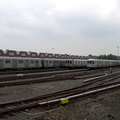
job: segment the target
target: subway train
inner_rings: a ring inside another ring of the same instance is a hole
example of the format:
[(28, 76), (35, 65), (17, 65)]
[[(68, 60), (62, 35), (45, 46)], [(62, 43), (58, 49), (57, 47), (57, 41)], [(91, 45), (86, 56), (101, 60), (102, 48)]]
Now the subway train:
[(68, 67), (66, 68), (71, 67), (71, 68), (76, 67), (87, 67), (87, 59), (71, 59), (73, 58), (69, 59), (65, 58), (64, 59), (60, 58), (38, 58), (22, 57), (12, 57), (0, 56), (0, 70), (5, 69), (26, 69), (41, 68), (57, 68)]
[(120, 66), (120, 61), (118, 60), (110, 60), (94, 59), (76, 59), (68, 58), (70, 59), (64, 58), (65, 59), (59, 58), (38, 58), (22, 57), (14, 57), (4, 56), (0, 56), (0, 70), (9, 69), (26, 69), (43, 68), (64, 68), (62, 67), (71, 68), (86, 68), (84, 67), (91, 68), (101, 68), (105, 67)]
[(88, 59), (87, 63), (87, 67), (90, 68), (100, 68), (109, 67), (113, 67), (120, 66), (120, 61), (118, 60), (110, 60), (96, 59)]

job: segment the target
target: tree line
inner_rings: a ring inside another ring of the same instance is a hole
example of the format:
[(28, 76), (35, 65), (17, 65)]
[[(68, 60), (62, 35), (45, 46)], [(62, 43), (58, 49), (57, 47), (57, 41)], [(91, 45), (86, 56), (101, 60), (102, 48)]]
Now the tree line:
[(93, 58), (100, 59), (113, 60), (118, 60), (119, 59), (120, 61), (120, 56), (117, 56), (112, 54), (106, 55), (107, 54), (96, 56), (90, 54), (89, 57)]

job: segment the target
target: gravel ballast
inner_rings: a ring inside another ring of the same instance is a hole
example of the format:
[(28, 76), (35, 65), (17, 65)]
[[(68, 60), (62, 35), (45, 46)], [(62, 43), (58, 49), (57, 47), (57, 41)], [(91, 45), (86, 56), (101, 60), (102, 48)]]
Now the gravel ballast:
[[(79, 98), (78, 100), (75, 100), (66, 105), (62, 108), (55, 111), (50, 112), (42, 114), (34, 115), (35, 116), (28, 115), (22, 112), (20, 113), (15, 113), (15, 115), (13, 116), (8, 116), (5, 118), (0, 118), (0, 120), (120, 120), (120, 89), (118, 88), (116, 89), (115, 89), (104, 92), (86, 97)], [(47, 83), (43, 83), (24, 85), (19, 86), (1, 87), (0, 90), (0, 102), (6, 102), (10, 101), (23, 99), (27, 98), (41, 95), (59, 91), (79, 86), (79, 85), (84, 82), (81, 80), (68, 80), (64, 81), (56, 81)], [(41, 109), (39, 107), (37, 110), (33, 110), (35, 109), (28, 111), (26, 109), (26, 113), (37, 113), (41, 112)], [(60, 107), (58, 106), (55, 109)]]

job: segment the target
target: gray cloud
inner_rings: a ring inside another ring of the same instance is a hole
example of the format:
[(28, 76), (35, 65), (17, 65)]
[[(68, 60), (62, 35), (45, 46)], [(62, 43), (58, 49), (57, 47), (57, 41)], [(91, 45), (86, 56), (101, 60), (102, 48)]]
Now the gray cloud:
[[(34, 51), (38, 52), (39, 51), (51, 52), (52, 47), (54, 47), (57, 53), (64, 53), (85, 55), (90, 54), (103, 54), (101, 53), (107, 54), (111, 53), (115, 54), (115, 49), (111, 50), (111, 47), (116, 47), (119, 43), (118, 38), (119, 40), (120, 24), (119, 20), (120, 18), (119, 14), (120, 12), (120, 3), (118, 0), (116, 3), (116, 8), (112, 9), (108, 14), (104, 15), (99, 6), (86, 4), (82, 7), (77, 6), (76, 8), (72, 8), (67, 10), (60, 10), (56, 9), (56, 7), (54, 3), (48, 0), (29, 0), (19, 1), (21, 0), (16, 1), (10, 0), (11, 1), (5, 0), (0, 3), (0, 36), (1, 48), (8, 49), (6, 48), (12, 49), (27, 50)], [(109, 44), (110, 48), (109, 46), (106, 50), (105, 44)]]

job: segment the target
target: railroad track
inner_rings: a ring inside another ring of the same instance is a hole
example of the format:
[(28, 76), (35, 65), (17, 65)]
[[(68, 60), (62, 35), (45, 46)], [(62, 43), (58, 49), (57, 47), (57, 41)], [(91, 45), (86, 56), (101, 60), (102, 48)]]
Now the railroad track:
[(26, 70), (28, 69), (24, 70), (12, 70), (4, 71), (0, 71), (0, 75), (7, 75), (10, 74), (8, 75), (12, 74), (10, 75), (15, 74), (23, 74), (30, 73), (43, 72), (55, 71), (59, 71), (66, 70), (66, 68), (60, 68), (56, 69), (55, 68), (51, 69), (34, 69), (28, 70), (30, 69)]
[(13, 75), (10, 74), (0, 75), (0, 80), (1, 82), (3, 78), (4, 80), (8, 78), (11, 79), (16, 79), (16, 77), (20, 78), (21, 77), (29, 77), (34, 76), (34, 77), (38, 75), (41, 77), (48, 75), (51, 76), (49, 75), (58, 74), (67, 73), (76, 72), (85, 71), (89, 69), (76, 69), (74, 70), (61, 70), (57, 71), (59, 70), (55, 71), (52, 71), (40, 72), (41, 71), (37, 72), (29, 73), (25, 73), (21, 74), (23, 73), (17, 74), (11, 74)]
[(40, 83), (47, 82), (65, 80), (82, 79), (98, 76), (104, 75), (105, 74), (110, 72), (108, 71), (105, 72), (107, 73), (101, 73), (101, 70), (90, 70), (90, 71), (87, 69), (77, 69), (75, 70), (67, 70), (61, 71), (49, 72), (39, 73), (25, 74), (21, 74), (23, 75), (19, 74), (14, 76), (13, 75), (8, 77), (8, 76), (1, 77), (0, 80), (0, 87), (7, 86), (23, 85), (27, 84)]
[(85, 75), (83, 74), (87, 73), (85, 74), (89, 74), (92, 72), (90, 71), (86, 71), (86, 69), (81, 70), (80, 68), (80, 70), (76, 70), (64, 71), (52, 72), (42, 73), (44, 74), (40, 73), (37, 73), (33, 75), (29, 75), (19, 76), (15, 77), (17, 76), (10, 77), (0, 78), (0, 87), (6, 86), (17, 85), (22, 85), (26, 84), (35, 83), (47, 82), (60, 80), (73, 79), (75, 78), (75, 76)]
[[(13, 72), (12, 71), (12, 75), (11, 73), (0, 74), (0, 81), (4, 80), (13, 79), (11, 80), (15, 79), (19, 79), (17, 78), (24, 79), (27, 77), (29, 78), (33, 76), (33, 74), (35, 78), (38, 74), (40, 78), (41, 77), (48, 75), (58, 74), (67, 73), (74, 72), (85, 71), (89, 71), (89, 69), (88, 68), (84, 69), (75, 69), (71, 70), (57, 69), (44, 70), (40, 71), (42, 70), (38, 70), (26, 71), (26, 70), (23, 72), (15, 72), (17, 71)], [(93, 71), (103, 71), (103, 69), (99, 69), (97, 70), (90, 70)], [(108, 67), (107, 69), (104, 69), (104, 71), (109, 71)], [(118, 69), (113, 69), (114, 71)]]
[(102, 91), (109, 89), (115, 88), (120, 86), (120, 80), (117, 79), (120, 78), (120, 72), (118, 72), (107, 76), (96, 78), (92, 80), (90, 80), (77, 87), (70, 89), (53, 93), (40, 96), (38, 96), (27, 99), (16, 101), (9, 102), (3, 103), (0, 104), (0, 117), (3, 117), (5, 115), (20, 111), (31, 108), (41, 106), (42, 108), (42, 105), (51, 104), (60, 103), (61, 101), (68, 100), (72, 100), (72, 99), (80, 97), (84, 95), (84, 96), (89, 94), (93, 94), (97, 92)]
[[(96, 73), (98, 74), (95, 73), (100, 71), (99, 70), (95, 71), (97, 70), (88, 71), (85, 69), (80, 70), (76, 69), (78, 70), (62, 71), (52, 72), (38, 73), (34, 73), (32, 76), (31, 74), (22, 76), (16, 76), (18, 77), (14, 76), (10, 77), (0, 78), (0, 87), (7, 86), (23, 85), (28, 84), (39, 83), (46, 82), (67, 80), (80, 79), (98, 76), (104, 75), (106, 73), (98, 73), (100, 74)], [(91, 74), (92, 72), (92, 76)]]

